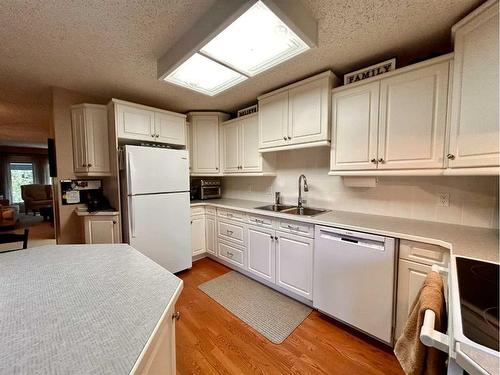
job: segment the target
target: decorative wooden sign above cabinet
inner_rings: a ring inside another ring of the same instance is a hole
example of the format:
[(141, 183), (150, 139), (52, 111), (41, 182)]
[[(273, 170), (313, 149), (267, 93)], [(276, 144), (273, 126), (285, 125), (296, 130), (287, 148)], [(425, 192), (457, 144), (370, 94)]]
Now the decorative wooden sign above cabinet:
[(331, 88), (338, 79), (330, 70), (325, 72), (258, 97), (259, 109), (258, 115), (259, 123), (259, 152), (267, 152), (329, 145), (330, 139)]

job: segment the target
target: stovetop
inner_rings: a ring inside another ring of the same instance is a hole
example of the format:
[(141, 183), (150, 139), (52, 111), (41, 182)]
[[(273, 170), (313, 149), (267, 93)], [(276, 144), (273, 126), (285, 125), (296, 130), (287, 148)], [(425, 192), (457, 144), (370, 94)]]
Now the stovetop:
[(499, 334), (499, 265), (472, 259), (456, 257), (457, 275), (460, 299), (460, 305), (463, 334), (472, 341), (496, 351), (500, 351)]

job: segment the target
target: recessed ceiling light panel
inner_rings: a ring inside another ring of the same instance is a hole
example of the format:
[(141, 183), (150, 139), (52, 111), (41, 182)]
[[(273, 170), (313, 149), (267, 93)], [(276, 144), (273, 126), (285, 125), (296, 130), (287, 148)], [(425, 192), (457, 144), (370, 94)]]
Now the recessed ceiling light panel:
[(247, 79), (245, 76), (212, 60), (197, 53), (196, 53), (163, 79), (166, 81), (212, 96), (217, 94)]
[(293, 57), (309, 49), (308, 45), (302, 40), (262, 2), (258, 1), (249, 9), (202, 48), (199, 52), (238, 70), (247, 76), (253, 76)]

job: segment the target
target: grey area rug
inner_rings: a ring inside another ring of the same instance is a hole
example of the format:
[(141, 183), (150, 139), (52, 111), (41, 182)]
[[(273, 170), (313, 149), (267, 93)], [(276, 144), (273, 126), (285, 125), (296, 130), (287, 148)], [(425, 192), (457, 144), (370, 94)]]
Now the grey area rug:
[(311, 308), (247, 277), (235, 271), (231, 271), (223, 275), (204, 283), (199, 286), (201, 290), (233, 314), (256, 330), (276, 345), (282, 343), (300, 324), (311, 312)]

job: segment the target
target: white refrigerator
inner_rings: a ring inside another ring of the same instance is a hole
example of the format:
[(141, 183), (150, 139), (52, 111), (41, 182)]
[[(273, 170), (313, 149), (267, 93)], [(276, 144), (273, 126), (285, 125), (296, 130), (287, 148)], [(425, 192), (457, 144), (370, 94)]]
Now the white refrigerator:
[(124, 156), (121, 175), (123, 223), (124, 240), (136, 249), (172, 273), (191, 268), (192, 264), (191, 247), (189, 173), (188, 151), (150, 147), (126, 145), (124, 149)]

